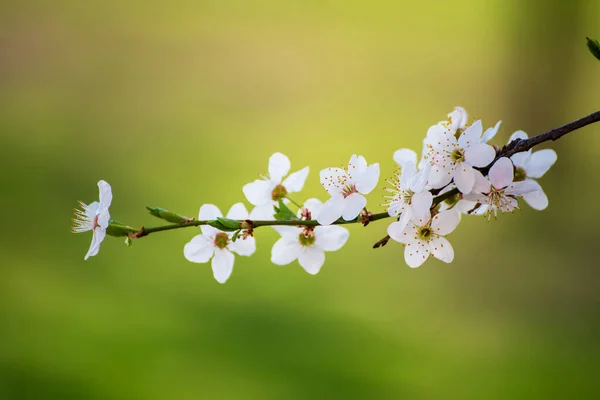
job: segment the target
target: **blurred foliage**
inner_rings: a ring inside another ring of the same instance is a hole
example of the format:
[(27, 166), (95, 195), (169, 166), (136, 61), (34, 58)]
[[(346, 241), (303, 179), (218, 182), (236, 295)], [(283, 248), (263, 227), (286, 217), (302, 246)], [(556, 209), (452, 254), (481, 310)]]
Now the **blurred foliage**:
[[(97, 196), (96, 181), (106, 179), (114, 189), (111, 217), (133, 226), (160, 224), (144, 207), (157, 205), (193, 217), (202, 203), (214, 203), (224, 211), (244, 197), (240, 188), (266, 170), (269, 155), (278, 150), (291, 157), (293, 171), (310, 164), (309, 181), (296, 201), (325, 196), (317, 181), (320, 168), (345, 164), (353, 152), (363, 154), (369, 162), (381, 162), (383, 179), (393, 174), (392, 152), (401, 147), (419, 148), (426, 129), (459, 104), (490, 126), (504, 119), (496, 144), (503, 144), (516, 128), (534, 135), (597, 110), (600, 103), (600, 75), (580, 39), (597, 27), (600, 2), (550, 0), (541, 7), (535, 1), (369, 2), (331, 0), (285, 3), (273, 1), (91, 2), (0, 2), (0, 192), (3, 218), (0, 233), (0, 399), (74, 399), (321, 398), (496, 399), (599, 398), (600, 306), (597, 235), (600, 126), (589, 126), (550, 145), (560, 154), (556, 166), (541, 181), (550, 199), (550, 209), (539, 213), (527, 208), (489, 223), (482, 219), (466, 217), (451, 238), (457, 256), (450, 266), (434, 260), (413, 271), (403, 263), (402, 248), (394, 243), (375, 251), (370, 246), (385, 234), (386, 222), (351, 227), (350, 241), (340, 252), (330, 253), (320, 274), (311, 277), (296, 264), (281, 268), (270, 264), (270, 248), (278, 236), (270, 229), (256, 230), (258, 252), (251, 258), (238, 257), (228, 284), (215, 283), (209, 264), (192, 264), (183, 259), (182, 246), (197, 232), (196, 228), (150, 235), (126, 249), (121, 238), (107, 238), (97, 257), (83, 261), (91, 236), (70, 234), (69, 223), (76, 200), (93, 201)], [(382, 188), (369, 196), (371, 210), (380, 211)]]

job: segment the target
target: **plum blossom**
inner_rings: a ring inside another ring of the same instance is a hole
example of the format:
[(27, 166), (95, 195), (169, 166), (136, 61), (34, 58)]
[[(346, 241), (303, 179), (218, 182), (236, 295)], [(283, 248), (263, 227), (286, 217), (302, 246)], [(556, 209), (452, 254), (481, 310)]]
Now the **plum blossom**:
[[(557, 155), (555, 151), (551, 149), (545, 149), (534, 152), (531, 149), (527, 151), (515, 154), (510, 158), (516, 168), (514, 181), (526, 181), (536, 185), (539, 189), (522, 195), (523, 199), (535, 210), (542, 210), (548, 207), (548, 198), (539, 184), (535, 179), (542, 177), (557, 160)], [(517, 139), (527, 139), (528, 137), (524, 131), (515, 131), (509, 140), (509, 143)]]
[(473, 167), (484, 167), (490, 164), (496, 155), (493, 147), (482, 142), (482, 122), (478, 120), (463, 131), (457, 139), (450, 129), (439, 124), (431, 127), (428, 131), (425, 145), (428, 149), (425, 158), (431, 165), (430, 184), (435, 188), (441, 188), (447, 185), (453, 179), (458, 189), (463, 193), (470, 193), (475, 183), (475, 171)]
[(389, 215), (393, 217), (401, 214), (400, 221), (402, 227), (406, 226), (409, 220), (415, 215), (423, 215), (432, 205), (433, 196), (431, 192), (426, 189), (426, 186), (429, 174), (429, 164), (425, 164), (425, 169), (417, 170), (415, 165), (416, 159), (416, 153), (411, 150), (406, 149), (402, 149), (395, 152), (394, 159), (401, 166), (401, 170), (399, 176), (389, 181), (394, 187), (385, 189), (393, 195), (387, 196), (390, 200), (387, 210)]
[[(204, 225), (200, 227), (202, 233), (195, 236), (184, 247), (184, 254), (185, 258), (192, 262), (199, 263), (207, 263), (212, 257), (212, 268), (215, 279), (220, 283), (225, 283), (232, 273), (234, 262), (234, 252), (241, 256), (250, 256), (255, 252), (256, 248), (255, 239), (250, 236), (242, 238), (240, 236), (236, 241), (232, 241), (232, 232), (224, 232), (208, 225)], [(199, 211), (198, 220), (214, 220), (222, 216), (221, 211), (214, 205), (210, 204), (206, 204), (201, 206)], [(248, 213), (243, 203), (237, 203), (232, 206), (227, 215), (227, 219), (243, 220), (248, 219)]]
[(539, 190), (539, 185), (534, 181), (524, 181), (514, 182), (514, 168), (512, 162), (507, 157), (502, 157), (495, 162), (489, 171), (488, 178), (484, 177), (479, 171), (476, 171), (476, 181), (472, 193), (463, 196), (467, 200), (475, 201), (487, 207), (486, 213), (489, 219), (492, 213), (497, 217), (497, 211), (507, 212), (511, 212), (518, 207), (517, 197), (529, 193)]
[(92, 230), (93, 233), (91, 245), (84, 259), (87, 260), (90, 256), (94, 256), (98, 254), (100, 246), (106, 235), (106, 230), (109, 225), (110, 215), (109, 210), (112, 200), (112, 193), (111, 186), (104, 180), (98, 181), (99, 195), (99, 201), (88, 205), (79, 200), (79, 203), (82, 210), (74, 209), (75, 216), (73, 219), (73, 226), (71, 230), (74, 233), (80, 233)]
[(320, 171), (320, 183), (331, 196), (325, 203), (317, 219), (320, 225), (330, 225), (341, 217), (345, 220), (349, 221), (357, 217), (366, 205), (367, 201), (364, 195), (369, 193), (374, 189), (378, 182), (380, 173), (379, 163), (368, 165), (366, 159), (362, 156), (358, 156), (354, 154), (350, 159), (347, 169), (339, 168), (327, 168)]
[(428, 209), (421, 217), (415, 217), (404, 227), (398, 222), (394, 222), (388, 226), (388, 235), (394, 240), (406, 245), (404, 254), (406, 263), (412, 268), (420, 267), (428, 258), (430, 254), (442, 261), (449, 263), (453, 261), (454, 257), (454, 251), (452, 245), (445, 237), (455, 229), (460, 221), (460, 214), (450, 211), (444, 211), (436, 215), (432, 219), (431, 214)]
[(280, 199), (287, 201), (286, 197), (290, 193), (298, 192), (302, 190), (309, 171), (309, 166), (290, 174), (285, 180), (283, 179), (288, 173), (291, 167), (291, 163), (287, 156), (280, 153), (275, 153), (269, 158), (268, 175), (264, 176), (260, 180), (256, 180), (243, 186), (243, 191), (248, 201), (255, 206), (251, 213), (251, 219), (273, 219), (274, 211), (274, 207)]
[[(346, 242), (349, 236), (348, 230), (340, 226), (334, 225), (328, 226), (279, 226), (275, 227), (281, 238), (273, 245), (271, 259), (274, 264), (281, 265), (287, 265), (297, 259), (300, 265), (310, 274), (317, 274), (325, 261), (325, 252), (334, 251), (339, 250)], [(317, 218), (323, 208), (323, 204), (318, 199), (309, 199), (304, 203), (302, 215), (305, 220)]]

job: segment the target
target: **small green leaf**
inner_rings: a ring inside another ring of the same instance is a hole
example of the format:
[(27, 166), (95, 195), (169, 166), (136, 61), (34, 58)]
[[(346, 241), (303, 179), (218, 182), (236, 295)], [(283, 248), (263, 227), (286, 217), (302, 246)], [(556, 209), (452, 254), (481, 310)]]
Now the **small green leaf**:
[(232, 228), (227, 226), (223, 224), (221, 220), (227, 220), (224, 218), (217, 218), (219, 219), (208, 221), (207, 224), (221, 231), (228, 232), (232, 232), (237, 230), (241, 228), (240, 227), (239, 225), (236, 227)]
[(228, 228), (233, 230), (237, 230), (241, 228), (241, 224), (239, 221), (221, 217), (218, 217), (217, 220), (224, 226)]
[(591, 53), (599, 60), (600, 60), (600, 44), (598, 40), (594, 40), (587, 37), (586, 36), (587, 41), (587, 45)]
[(284, 203), (282, 199), (280, 199), (279, 202), (278, 206), (274, 207), (276, 212), (274, 216), (275, 220), (297, 220), (298, 218)]
[(106, 230), (106, 233), (111, 236), (118, 237), (128, 236), (131, 232), (137, 232), (138, 230), (132, 227), (127, 226), (117, 221), (109, 220), (109, 225)]
[(241, 230), (237, 230), (232, 236), (232, 239), (231, 237), (232, 242), (235, 242), (238, 238), (238, 237), (241, 232)]
[(180, 215), (169, 211), (159, 207), (150, 207), (146, 206), (147, 210), (154, 216), (161, 219), (174, 223), (183, 223), (193, 221), (193, 219), (186, 217)]

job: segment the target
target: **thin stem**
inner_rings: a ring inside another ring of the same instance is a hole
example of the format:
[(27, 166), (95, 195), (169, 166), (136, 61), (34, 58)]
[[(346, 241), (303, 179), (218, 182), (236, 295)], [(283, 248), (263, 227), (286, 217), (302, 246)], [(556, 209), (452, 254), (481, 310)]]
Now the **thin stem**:
[(303, 207), (297, 203), (292, 199), (288, 196), (286, 196), (287, 199), (296, 206), (300, 209)]

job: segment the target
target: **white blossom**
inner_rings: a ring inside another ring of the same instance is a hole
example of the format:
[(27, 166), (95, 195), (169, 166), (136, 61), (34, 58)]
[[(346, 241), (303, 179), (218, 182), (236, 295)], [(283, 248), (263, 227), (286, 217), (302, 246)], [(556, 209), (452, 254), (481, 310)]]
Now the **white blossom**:
[(388, 226), (388, 234), (392, 239), (406, 245), (404, 254), (406, 263), (412, 268), (420, 267), (428, 258), (430, 254), (442, 261), (449, 263), (453, 261), (454, 257), (454, 251), (452, 245), (445, 237), (455, 229), (460, 221), (460, 216), (456, 212), (448, 211), (441, 212), (432, 218), (428, 209), (423, 216), (411, 219), (407, 225), (403, 227), (399, 222), (394, 222)]
[(73, 219), (73, 226), (71, 231), (75, 233), (80, 233), (92, 230), (92, 241), (89, 249), (84, 259), (87, 260), (90, 256), (94, 256), (98, 254), (100, 246), (106, 235), (106, 229), (108, 228), (110, 217), (109, 208), (112, 201), (112, 193), (111, 186), (103, 180), (98, 181), (99, 195), (99, 201), (88, 205), (79, 200), (82, 210), (75, 209), (75, 216)]
[[(287, 265), (297, 259), (300, 265), (310, 274), (317, 274), (325, 261), (325, 252), (335, 251), (340, 249), (346, 242), (349, 236), (348, 230), (340, 226), (335, 225), (325, 226), (306, 227), (300, 226), (279, 226), (275, 227), (281, 238), (273, 245), (271, 259), (274, 264), (281, 265)], [(318, 199), (310, 199), (305, 202), (303, 214), (306, 219), (316, 219), (323, 208), (323, 204)]]
[[(515, 181), (526, 181), (538, 186), (538, 190), (533, 191), (522, 195), (523, 199), (535, 210), (542, 210), (548, 207), (548, 198), (539, 184), (535, 179), (542, 177), (557, 160), (557, 155), (555, 151), (551, 149), (545, 149), (534, 152), (531, 149), (525, 152), (521, 152), (513, 155), (511, 159), (516, 169), (515, 176)], [(528, 137), (524, 131), (515, 131), (509, 140), (509, 143), (517, 139), (527, 139)]]
[(327, 168), (320, 171), (320, 183), (331, 196), (325, 203), (317, 219), (320, 225), (329, 225), (341, 217), (345, 220), (351, 220), (357, 217), (366, 205), (367, 201), (363, 195), (370, 193), (376, 186), (379, 179), (380, 171), (378, 163), (369, 165), (363, 156), (352, 155), (347, 169), (337, 168)]
[(243, 191), (248, 201), (255, 206), (251, 213), (251, 219), (273, 219), (274, 211), (274, 207), (281, 198), (287, 203), (287, 194), (301, 191), (303, 187), (309, 171), (309, 166), (290, 174), (285, 180), (283, 179), (288, 173), (291, 167), (291, 163), (287, 156), (280, 153), (274, 153), (269, 159), (268, 174), (261, 179), (244, 185)]
[[(185, 258), (192, 262), (199, 263), (207, 263), (212, 257), (212, 268), (215, 279), (220, 283), (225, 283), (232, 273), (234, 262), (234, 256), (233, 252), (241, 256), (250, 256), (256, 251), (255, 238), (250, 236), (245, 238), (239, 237), (235, 242), (231, 240), (233, 235), (231, 232), (224, 232), (208, 225), (204, 225), (200, 227), (202, 233), (197, 235), (188, 242), (184, 247), (184, 254)], [(214, 220), (223, 215), (216, 206), (211, 204), (206, 204), (201, 206), (197, 220)], [(243, 220), (248, 219), (249, 215), (243, 203), (235, 203), (228, 212), (226, 219)]]

